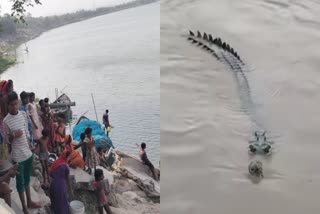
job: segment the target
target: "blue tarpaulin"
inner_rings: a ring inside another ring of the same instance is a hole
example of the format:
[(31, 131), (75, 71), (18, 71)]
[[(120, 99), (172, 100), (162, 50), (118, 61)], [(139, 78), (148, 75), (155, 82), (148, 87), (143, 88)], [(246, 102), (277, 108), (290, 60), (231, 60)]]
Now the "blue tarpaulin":
[(106, 134), (104, 130), (104, 127), (97, 122), (92, 120), (84, 120), (80, 122), (73, 128), (73, 130), (72, 135), (74, 140), (80, 141), (80, 137), (81, 133), (84, 133), (85, 129), (89, 127), (92, 129), (92, 136), (94, 137), (96, 148), (97, 150), (100, 146), (101, 147), (104, 149), (109, 149), (110, 147), (114, 148), (113, 144), (111, 140)]

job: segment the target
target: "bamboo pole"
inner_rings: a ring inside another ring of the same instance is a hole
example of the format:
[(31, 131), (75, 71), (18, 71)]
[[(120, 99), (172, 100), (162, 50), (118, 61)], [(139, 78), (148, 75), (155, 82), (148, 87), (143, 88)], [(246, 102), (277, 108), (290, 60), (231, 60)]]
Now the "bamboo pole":
[(96, 121), (98, 122), (98, 118), (95, 104), (93, 94), (91, 93), (93, 103), (96, 117)]

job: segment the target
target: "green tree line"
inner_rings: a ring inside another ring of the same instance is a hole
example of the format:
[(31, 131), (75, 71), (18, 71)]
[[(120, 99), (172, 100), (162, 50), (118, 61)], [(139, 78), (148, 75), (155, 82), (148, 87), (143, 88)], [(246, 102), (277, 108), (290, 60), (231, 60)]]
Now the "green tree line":
[(0, 40), (15, 44), (19, 44), (40, 35), (41, 33), (49, 30), (55, 28), (68, 24), (80, 21), (94, 17), (130, 8), (159, 1), (160, 0), (136, 0), (134, 1), (111, 7), (98, 8), (95, 10), (83, 10), (72, 13), (57, 16), (37, 17), (33, 17), (29, 14), (24, 15), (23, 18), (26, 22), (16, 22), (17, 18), (11, 14), (4, 14), (4, 16), (0, 17)]

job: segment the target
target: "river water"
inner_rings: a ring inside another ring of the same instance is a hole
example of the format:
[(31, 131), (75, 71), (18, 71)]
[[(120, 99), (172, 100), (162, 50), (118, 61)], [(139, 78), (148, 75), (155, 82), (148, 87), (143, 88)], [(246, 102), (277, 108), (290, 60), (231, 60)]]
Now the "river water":
[(148, 155), (153, 163), (158, 167), (160, 158), (160, 77), (159, 70), (160, 34), (159, 30), (160, 10), (160, 3), (151, 4), (106, 15), (54, 29), (27, 43), (29, 54), (25, 54), (23, 44), (17, 51), (19, 64), (11, 68), (1, 75), (1, 79), (13, 79), (15, 89), (19, 94), (22, 90), (35, 92), (36, 96), (40, 98), (48, 97), (52, 102), (55, 98), (55, 87), (66, 93), (77, 104), (72, 109), (75, 117), (79, 117), (86, 112), (85, 116), (95, 120), (96, 118), (91, 95), (93, 93), (99, 122), (102, 122), (102, 116), (105, 109), (109, 109), (110, 122), (115, 128), (111, 131), (110, 136), (115, 146), (121, 150), (137, 155), (136, 143), (146, 142)]
[[(320, 160), (320, 145), (318, 141), (320, 122), (320, 110), (319, 106), (320, 92), (320, 60), (320, 1), (276, 0), (163, 0), (161, 4), (161, 132), (162, 180), (164, 184), (162, 190), (161, 213), (190, 213), (205, 214), (209, 213), (238, 214), (257, 213), (261, 214), (274, 213), (288, 214), (315, 213), (320, 212), (318, 197), (320, 190), (320, 172), (318, 168)], [(246, 74), (250, 87), (257, 119), (275, 143), (273, 155), (268, 158), (248, 155), (248, 143), (255, 130), (248, 113), (242, 109), (243, 102), (238, 92), (239, 88), (230, 69), (207, 52), (189, 42), (184, 35), (190, 30), (205, 31), (229, 43), (252, 69)], [(262, 160), (265, 177), (258, 183), (253, 182), (248, 175), (248, 166), (251, 160)]]

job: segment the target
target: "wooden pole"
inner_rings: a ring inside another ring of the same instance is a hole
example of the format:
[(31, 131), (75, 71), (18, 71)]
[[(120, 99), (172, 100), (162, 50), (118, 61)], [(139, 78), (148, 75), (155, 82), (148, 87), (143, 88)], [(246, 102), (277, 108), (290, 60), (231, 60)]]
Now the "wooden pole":
[(56, 100), (58, 99), (58, 90), (59, 89), (55, 88)]
[(96, 117), (96, 121), (98, 122), (98, 118), (95, 104), (93, 94), (91, 93), (93, 103)]

